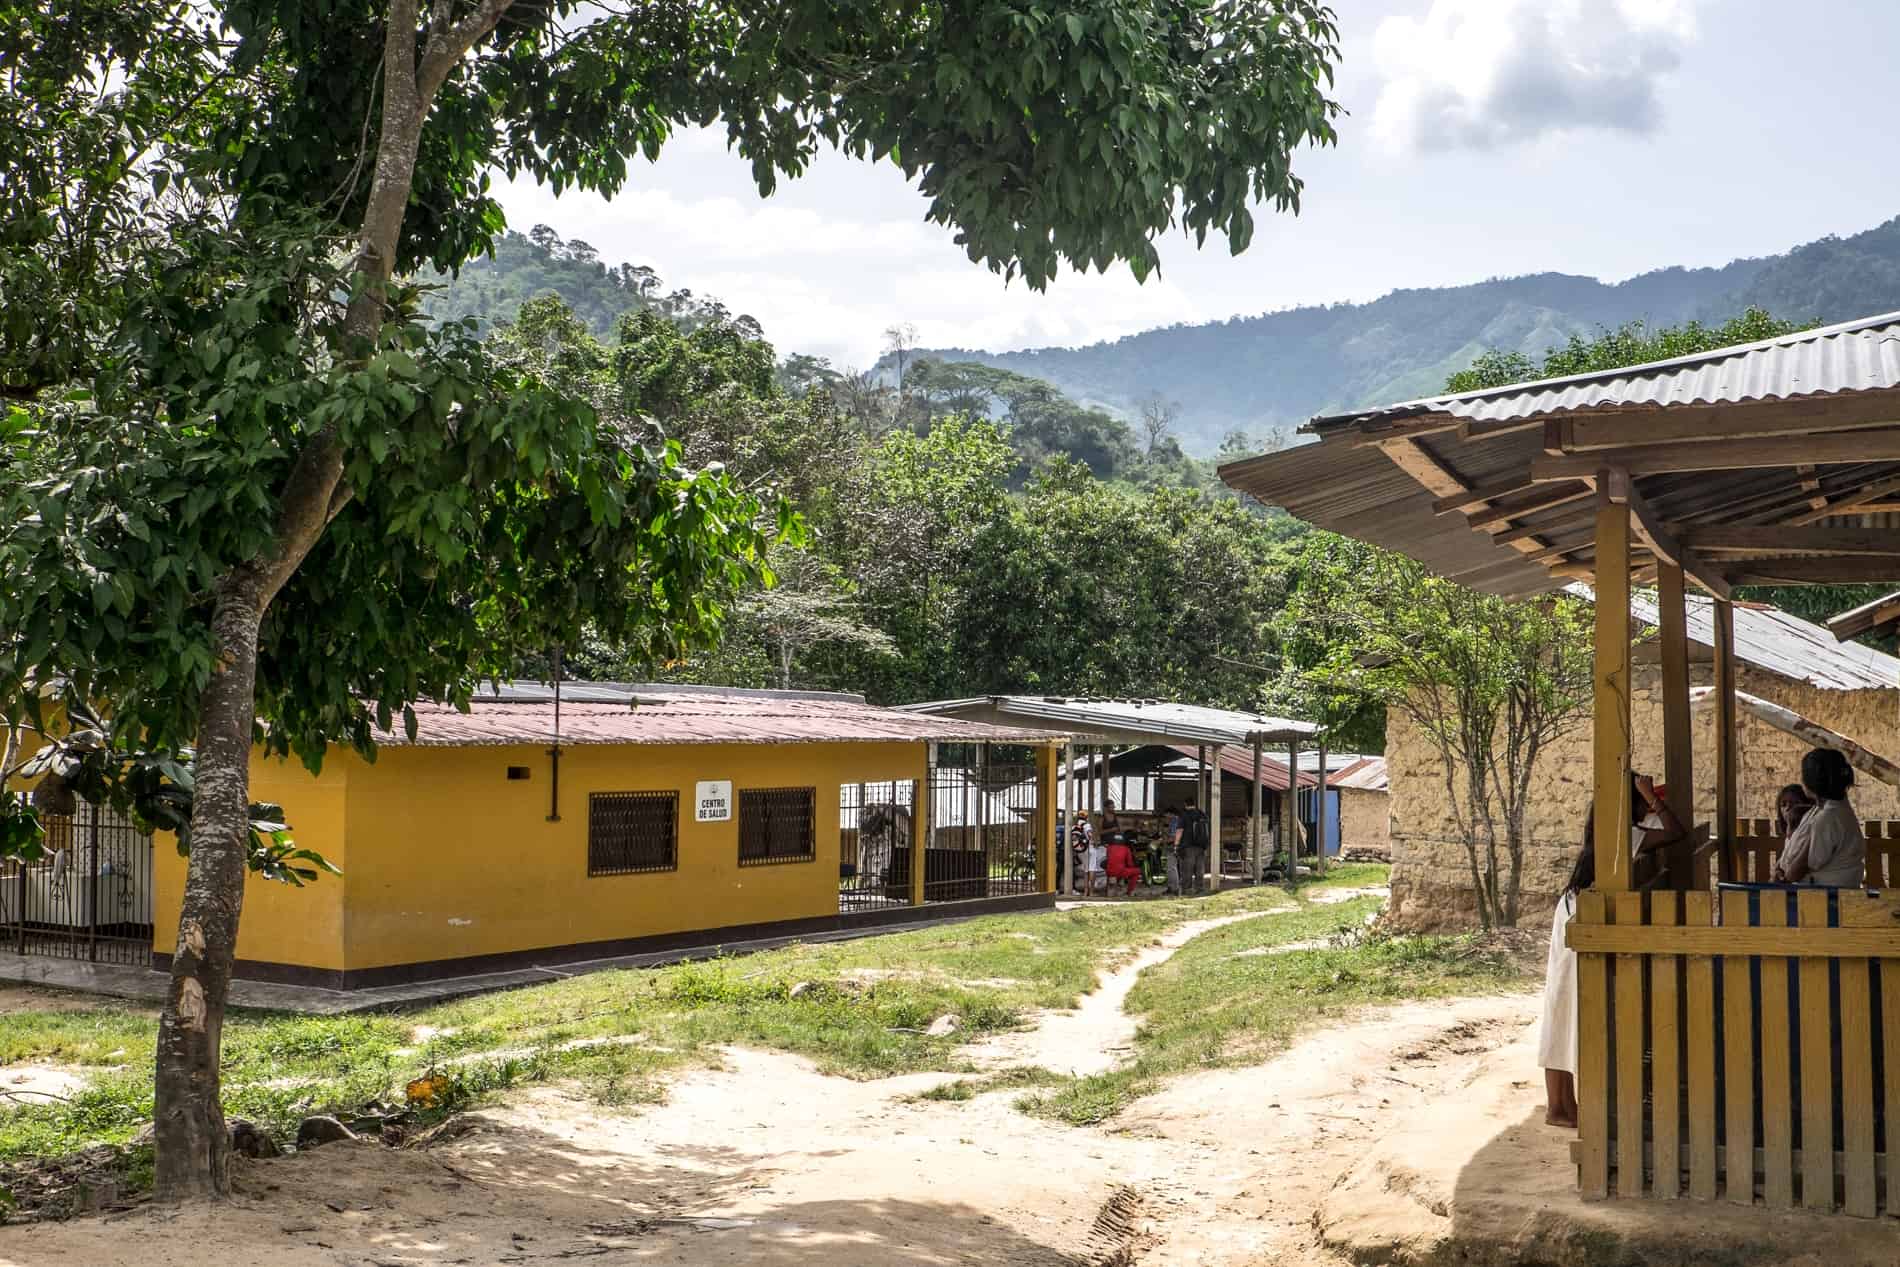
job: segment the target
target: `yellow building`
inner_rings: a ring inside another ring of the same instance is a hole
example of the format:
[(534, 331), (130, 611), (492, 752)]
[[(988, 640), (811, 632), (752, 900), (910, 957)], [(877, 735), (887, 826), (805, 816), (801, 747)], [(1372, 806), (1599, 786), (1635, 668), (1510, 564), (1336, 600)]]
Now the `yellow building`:
[[(870, 707), (854, 696), (657, 688), (612, 688), (566, 683), (559, 704), (546, 686), (510, 686), (478, 699), (467, 712), (421, 705), (416, 736), (383, 732), (374, 762), (337, 748), (316, 777), (296, 762), (258, 757), (252, 765), (252, 798), (281, 804), (296, 841), (342, 868), (300, 889), (250, 878), (237, 951), (237, 976), (346, 989), (936, 917), (1052, 905), (1054, 735)], [(154, 965), (169, 964), (186, 865), (163, 840), (152, 852), (149, 919)], [(82, 826), (67, 875), (95, 873)], [(83, 933), (47, 953), (85, 953)], [(67, 924), (94, 915), (73, 905)]]

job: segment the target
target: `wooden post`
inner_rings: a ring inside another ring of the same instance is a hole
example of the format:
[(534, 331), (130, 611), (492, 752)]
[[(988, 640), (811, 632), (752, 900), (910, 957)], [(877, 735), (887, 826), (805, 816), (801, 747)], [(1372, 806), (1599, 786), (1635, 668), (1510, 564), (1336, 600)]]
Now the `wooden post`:
[(1298, 767), (1299, 747), (1297, 737), (1289, 740), (1287, 750), (1288, 785), (1282, 814), (1281, 835), (1286, 848), (1287, 858), (1285, 880), (1289, 890), (1297, 885), (1297, 858), (1300, 836), (1299, 793)]
[(1213, 747), (1213, 764), (1210, 779), (1210, 800), (1209, 819), (1210, 845), (1208, 865), (1209, 871), (1206, 887), (1209, 893), (1218, 892), (1221, 884), (1223, 851), (1221, 831), (1221, 813), (1223, 798), (1223, 782), (1221, 762), (1223, 746), (1216, 743)]
[(922, 792), (919, 798), (922, 812), (916, 816), (911, 847), (911, 867), (909, 879), (909, 901), (913, 908), (921, 907), (925, 900), (924, 891), (925, 865), (929, 846), (934, 836), (936, 807), (935, 790), (940, 747), (935, 740), (927, 743), (927, 760)]
[(1593, 766), (1596, 888), (1619, 892), (1631, 888), (1631, 856), (1628, 841), (1631, 818), (1630, 789), (1630, 700), (1631, 654), (1630, 625), (1630, 511), (1628, 505), (1608, 500), (1609, 479), (1607, 471), (1598, 481), (1600, 489), (1595, 531), (1594, 750)]
[(1327, 745), (1323, 735), (1319, 741), (1317, 753), (1316, 854), (1316, 874), (1323, 875), (1325, 871), (1325, 850), (1327, 842)]
[[(1658, 584), (1663, 702), (1664, 774), (1670, 807), (1684, 826), (1694, 826), (1694, 769), (1692, 732), (1690, 726), (1687, 616), (1684, 574), (1680, 566), (1664, 561), (1659, 565)], [(1670, 884), (1676, 891), (1687, 892), (1693, 887), (1694, 838), (1689, 835), (1670, 848), (1667, 860)]]
[(1726, 599), (1714, 602), (1713, 636), (1716, 713), (1716, 782), (1715, 829), (1712, 835), (1721, 842), (1717, 851), (1721, 879), (1731, 881), (1744, 878), (1730, 874), (1731, 845), (1735, 837), (1737, 818), (1737, 718), (1733, 604)]
[(1250, 835), (1250, 857), (1249, 866), (1251, 883), (1259, 884), (1261, 875), (1261, 860), (1260, 853), (1263, 824), (1263, 742), (1257, 737), (1252, 744), (1253, 765), (1252, 770), (1252, 809)]

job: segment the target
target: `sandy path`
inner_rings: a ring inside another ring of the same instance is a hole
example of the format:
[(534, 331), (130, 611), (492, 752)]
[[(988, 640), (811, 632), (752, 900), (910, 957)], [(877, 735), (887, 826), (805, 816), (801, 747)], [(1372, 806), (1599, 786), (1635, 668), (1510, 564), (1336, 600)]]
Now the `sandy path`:
[(1045, 1013), (1032, 1028), (995, 1035), (965, 1046), (959, 1054), (980, 1067), (1037, 1066), (1063, 1075), (1086, 1076), (1110, 1070), (1131, 1052), (1139, 1022), (1124, 1012), (1124, 1004), (1142, 972), (1170, 958), (1179, 948), (1203, 933), (1240, 921), (1275, 914), (1281, 911), (1256, 911), (1190, 922), (1176, 927), (1113, 971), (1098, 975), (1096, 988), (1082, 998), (1074, 1011)]
[[(142, 1209), (117, 1219), (0, 1229), (0, 1265), (82, 1262), (92, 1267), (193, 1267), (204, 1262), (265, 1262), (277, 1267), (411, 1267), (416, 1264), (688, 1263), (708, 1267), (923, 1267), (971, 1263), (1009, 1267), (1244, 1267), (1333, 1262), (1313, 1228), (1325, 1194), (1381, 1138), (1426, 1104), (1468, 1100), (1487, 1109), (1497, 1097), (1470, 1094), (1484, 1055), (1515, 1040), (1536, 1018), (1535, 998), (1508, 996), (1403, 1006), (1310, 1036), (1263, 1066), (1183, 1077), (1101, 1130), (1069, 1128), (1018, 1114), (1007, 1091), (960, 1103), (915, 1100), (941, 1073), (858, 1083), (823, 1075), (801, 1058), (746, 1050), (727, 1052), (725, 1067), (680, 1077), (664, 1105), (627, 1116), (543, 1087), (464, 1121), (467, 1133), (425, 1151), (342, 1144), (243, 1169), (240, 1197), (223, 1211)], [(1083, 1012), (1048, 1016), (1023, 1050), (1074, 1050), (1039, 1035)], [(1105, 978), (1102, 994), (1136, 974), (1133, 963)], [(1108, 1019), (1092, 1016), (1090, 1034), (1107, 1033)]]

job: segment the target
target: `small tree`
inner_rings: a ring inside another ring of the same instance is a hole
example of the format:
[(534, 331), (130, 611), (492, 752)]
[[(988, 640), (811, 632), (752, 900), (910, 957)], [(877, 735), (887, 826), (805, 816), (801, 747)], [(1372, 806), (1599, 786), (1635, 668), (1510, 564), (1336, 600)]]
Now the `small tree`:
[(735, 611), (735, 634), (756, 636), (772, 653), (779, 689), (791, 689), (795, 665), (806, 651), (821, 645), (842, 644), (879, 657), (895, 656), (898, 647), (888, 635), (864, 622), (856, 606), (855, 592), (836, 567), (804, 551), (786, 550), (778, 562), (778, 584), (741, 600)]
[(1526, 838), (1525, 815), (1534, 769), (1544, 749), (1588, 711), (1592, 670), (1589, 605), (1568, 595), (1518, 602), (1485, 595), (1428, 573), (1418, 564), (1371, 546), (1326, 534), (1314, 536), (1302, 553), (1297, 585), (1279, 620), (1305, 687), (1339, 704), (1356, 699), (1375, 701), (1407, 718), (1437, 753), (1455, 826), (1465, 847), (1482, 926), (1487, 930), (1516, 924)]
[(1141, 400), (1138, 410), (1139, 432), (1147, 455), (1154, 456), (1159, 446), (1172, 435), (1180, 413), (1180, 402), (1167, 400), (1157, 391), (1146, 396)]

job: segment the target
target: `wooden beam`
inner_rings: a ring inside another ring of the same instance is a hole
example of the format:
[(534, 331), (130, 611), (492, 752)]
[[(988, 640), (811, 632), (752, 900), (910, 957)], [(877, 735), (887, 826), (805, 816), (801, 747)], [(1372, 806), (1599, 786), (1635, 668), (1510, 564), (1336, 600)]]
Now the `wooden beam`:
[(1423, 414), (1414, 418), (1383, 425), (1372, 425), (1353, 433), (1349, 443), (1355, 447), (1382, 446), (1391, 442), (1461, 430), (1467, 425), (1465, 420), (1447, 414)]
[(1439, 497), (1452, 497), (1471, 491), (1468, 482), (1420, 441), (1410, 437), (1380, 439), (1376, 442), (1385, 455), (1428, 491)]
[(1222, 836), (1221, 815), (1224, 787), (1222, 760), (1223, 745), (1217, 744), (1212, 747), (1212, 783), (1208, 810), (1210, 837), (1210, 844), (1208, 865), (1209, 873), (1206, 883), (1206, 890), (1211, 893), (1219, 893), (1222, 880)]
[(1583, 414), (1564, 420), (1566, 434), (1565, 451), (1574, 452), (1679, 440), (1760, 438), (1780, 435), (1900, 424), (1900, 391), (1884, 390), (1801, 400), (1778, 400), (1714, 406), (1674, 406), (1608, 414)]
[(1281, 819), (1281, 836), (1287, 850), (1285, 881), (1289, 890), (1297, 888), (1297, 864), (1300, 838), (1298, 761), (1299, 753), (1298, 738), (1292, 738), (1287, 743), (1287, 764), (1289, 785), (1286, 790)]
[(1631, 887), (1631, 853), (1629, 844), (1631, 715), (1630, 710), (1631, 663), (1629, 554), (1632, 516), (1629, 504), (1615, 502), (1600, 487), (1596, 529), (1593, 764), (1596, 888), (1623, 892)]
[(1823, 518), (1840, 518), (1855, 517), (1879, 514), (1900, 513), (1900, 501), (1878, 501), (1824, 509)]
[(1793, 526), (1800, 526), (1846, 513), (1862, 513), (1851, 509), (1887, 497), (1900, 491), (1900, 473), (1865, 484), (1857, 490), (1828, 498), (1826, 505), (1818, 508), (1812, 507), (1786, 521)]
[[(1408, 437), (1381, 441), (1379, 447), (1397, 465), (1428, 491), (1434, 493), (1441, 501), (1469, 496), (1477, 491), (1452, 467), (1418, 440)], [(1533, 536), (1511, 543), (1510, 547), (1521, 554), (1535, 553), (1548, 545), (1539, 538)]]
[(1807, 558), (1809, 557), (1732, 560), (1724, 565), (1724, 575), (1731, 585), (1900, 583), (1900, 559), (1863, 557)]
[(1573, 922), (1567, 930), (1567, 942), (1574, 951), (1587, 954), (1761, 956), (1827, 959), (1832, 958), (1892, 958), (1900, 955), (1900, 930), (1884, 928), (1730, 926), (1586, 925)]
[(1528, 515), (1542, 512), (1589, 498), (1595, 490), (1587, 483), (1579, 487), (1559, 490), (1515, 504), (1465, 512), (1470, 520), (1470, 525), (1475, 531), (1490, 532), (1509, 527), (1515, 519)]
[[(1662, 564), (1657, 577), (1662, 681), (1664, 772), (1668, 803), (1681, 824), (1694, 824), (1694, 765), (1689, 693), (1690, 687), (1684, 570), (1674, 564)], [(1692, 878), (1694, 843), (1687, 837), (1670, 848), (1667, 866), (1672, 888), (1687, 892)]]
[(1634, 445), (1563, 456), (1534, 458), (1530, 477), (1538, 483), (1577, 479), (1607, 465), (1626, 470), (1633, 476), (1817, 464), (1821, 465), (1900, 460), (1900, 427), (1851, 432), (1782, 436), (1735, 440), (1717, 434), (1703, 440)]
[(1900, 535), (1886, 530), (1837, 527), (1718, 525), (1683, 529), (1679, 535), (1686, 546), (1711, 553), (1744, 553), (1751, 557), (1786, 554), (1873, 556), (1883, 557), (1900, 556)]
[(1318, 741), (1317, 758), (1316, 827), (1316, 842), (1315, 875), (1324, 876), (1326, 869), (1327, 819), (1327, 741), (1323, 731)]
[(1626, 471), (1610, 467), (1599, 474), (1599, 488), (1610, 501), (1627, 504), (1637, 533), (1660, 560), (1678, 566), (1705, 589), (1719, 597), (1728, 598), (1730, 590), (1728, 581), (1696, 553), (1684, 547), (1646, 501)]
[[(1736, 677), (1733, 606), (1728, 600), (1718, 600), (1714, 605), (1713, 619), (1714, 689), (1716, 700), (1716, 821), (1713, 836), (1721, 845), (1717, 857), (1726, 861), (1737, 827), (1737, 724)], [(1723, 873), (1720, 879), (1733, 881), (1736, 877)]]
[(1459, 494), (1439, 498), (1434, 504), (1434, 514), (1443, 514), (1485, 507), (1486, 503), (1495, 502), (1513, 495), (1527, 491), (1535, 487), (1526, 474), (1517, 474), (1502, 480), (1470, 488)]

